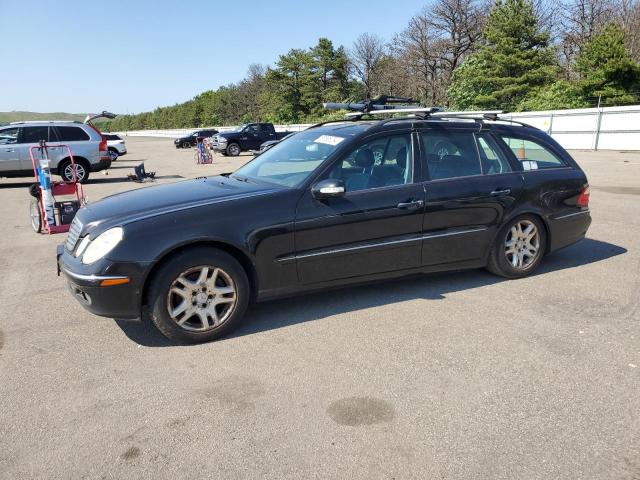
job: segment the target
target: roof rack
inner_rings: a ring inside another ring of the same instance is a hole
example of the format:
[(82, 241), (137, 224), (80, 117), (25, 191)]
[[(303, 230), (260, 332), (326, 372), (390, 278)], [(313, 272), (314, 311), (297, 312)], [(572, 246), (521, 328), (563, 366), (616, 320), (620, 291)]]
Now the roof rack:
[(81, 123), (75, 120), (21, 120), (23, 121), (19, 121), (9, 122), (9, 125), (24, 124), (31, 124), (52, 123)]
[(356, 103), (323, 103), (324, 108), (331, 110), (351, 110), (345, 116), (345, 120), (333, 120), (317, 124), (312, 127), (318, 127), (330, 123), (337, 123), (347, 121), (355, 121), (362, 120), (364, 116), (377, 117), (382, 115), (409, 114), (403, 117), (383, 119), (376, 119), (385, 122), (402, 120), (453, 119), (472, 120), (480, 124), (481, 128), (488, 121), (512, 123), (532, 128), (529, 124), (506, 118), (501, 118), (506, 112), (499, 110), (473, 111), (458, 111), (448, 112), (436, 107), (427, 107), (420, 105), (413, 99), (396, 97), (381, 96), (376, 98), (364, 100)]

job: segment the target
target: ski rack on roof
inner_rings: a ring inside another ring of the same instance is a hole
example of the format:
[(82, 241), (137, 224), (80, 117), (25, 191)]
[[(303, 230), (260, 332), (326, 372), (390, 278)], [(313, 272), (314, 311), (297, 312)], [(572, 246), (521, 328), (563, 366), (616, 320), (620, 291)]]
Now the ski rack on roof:
[(437, 107), (426, 107), (418, 104), (415, 100), (407, 98), (380, 96), (374, 99), (369, 99), (354, 103), (323, 103), (324, 108), (331, 110), (350, 110), (351, 112), (346, 114), (344, 120), (331, 120), (314, 125), (310, 128), (317, 127), (331, 123), (353, 122), (361, 120), (366, 116), (377, 117), (383, 115), (406, 114), (406, 116), (383, 119), (377, 118), (380, 122), (385, 123), (402, 120), (425, 120), (429, 119), (440, 120), (455, 119), (475, 121), (482, 126), (485, 121), (492, 121), (518, 124), (527, 127), (531, 127), (531, 125), (511, 119), (501, 118), (499, 117), (507, 113), (501, 110), (471, 111), (461, 111), (447, 112)]

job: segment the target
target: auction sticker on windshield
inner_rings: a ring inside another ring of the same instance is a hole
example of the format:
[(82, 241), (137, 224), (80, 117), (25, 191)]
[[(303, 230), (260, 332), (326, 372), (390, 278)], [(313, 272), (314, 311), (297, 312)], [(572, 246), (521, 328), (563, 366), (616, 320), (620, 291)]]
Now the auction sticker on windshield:
[(342, 137), (327, 135), (322, 135), (315, 140), (313, 141), (316, 143), (321, 143), (330, 145), (335, 146), (337, 145), (345, 139)]

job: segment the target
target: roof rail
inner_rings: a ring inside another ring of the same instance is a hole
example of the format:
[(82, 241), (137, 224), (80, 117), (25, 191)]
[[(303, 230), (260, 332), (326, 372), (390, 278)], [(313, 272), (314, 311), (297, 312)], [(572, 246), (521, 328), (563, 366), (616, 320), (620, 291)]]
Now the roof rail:
[(75, 120), (24, 120), (22, 121), (18, 121), (10, 122), (9, 125), (24, 124), (48, 123), (81, 123)]

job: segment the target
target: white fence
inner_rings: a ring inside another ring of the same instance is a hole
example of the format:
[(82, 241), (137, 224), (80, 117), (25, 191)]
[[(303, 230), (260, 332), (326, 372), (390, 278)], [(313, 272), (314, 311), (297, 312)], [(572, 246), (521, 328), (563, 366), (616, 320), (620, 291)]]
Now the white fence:
[[(570, 149), (599, 150), (640, 150), (640, 106), (613, 107), (514, 113), (503, 117), (527, 123), (548, 133), (565, 148)], [(147, 130), (124, 132), (119, 133), (131, 136), (148, 136), (178, 138), (191, 132), (195, 129), (176, 129), (174, 130)], [(276, 131), (300, 131), (308, 128), (312, 124), (299, 124), (295, 125), (275, 125)], [(213, 127), (220, 131), (229, 131), (236, 127)]]

